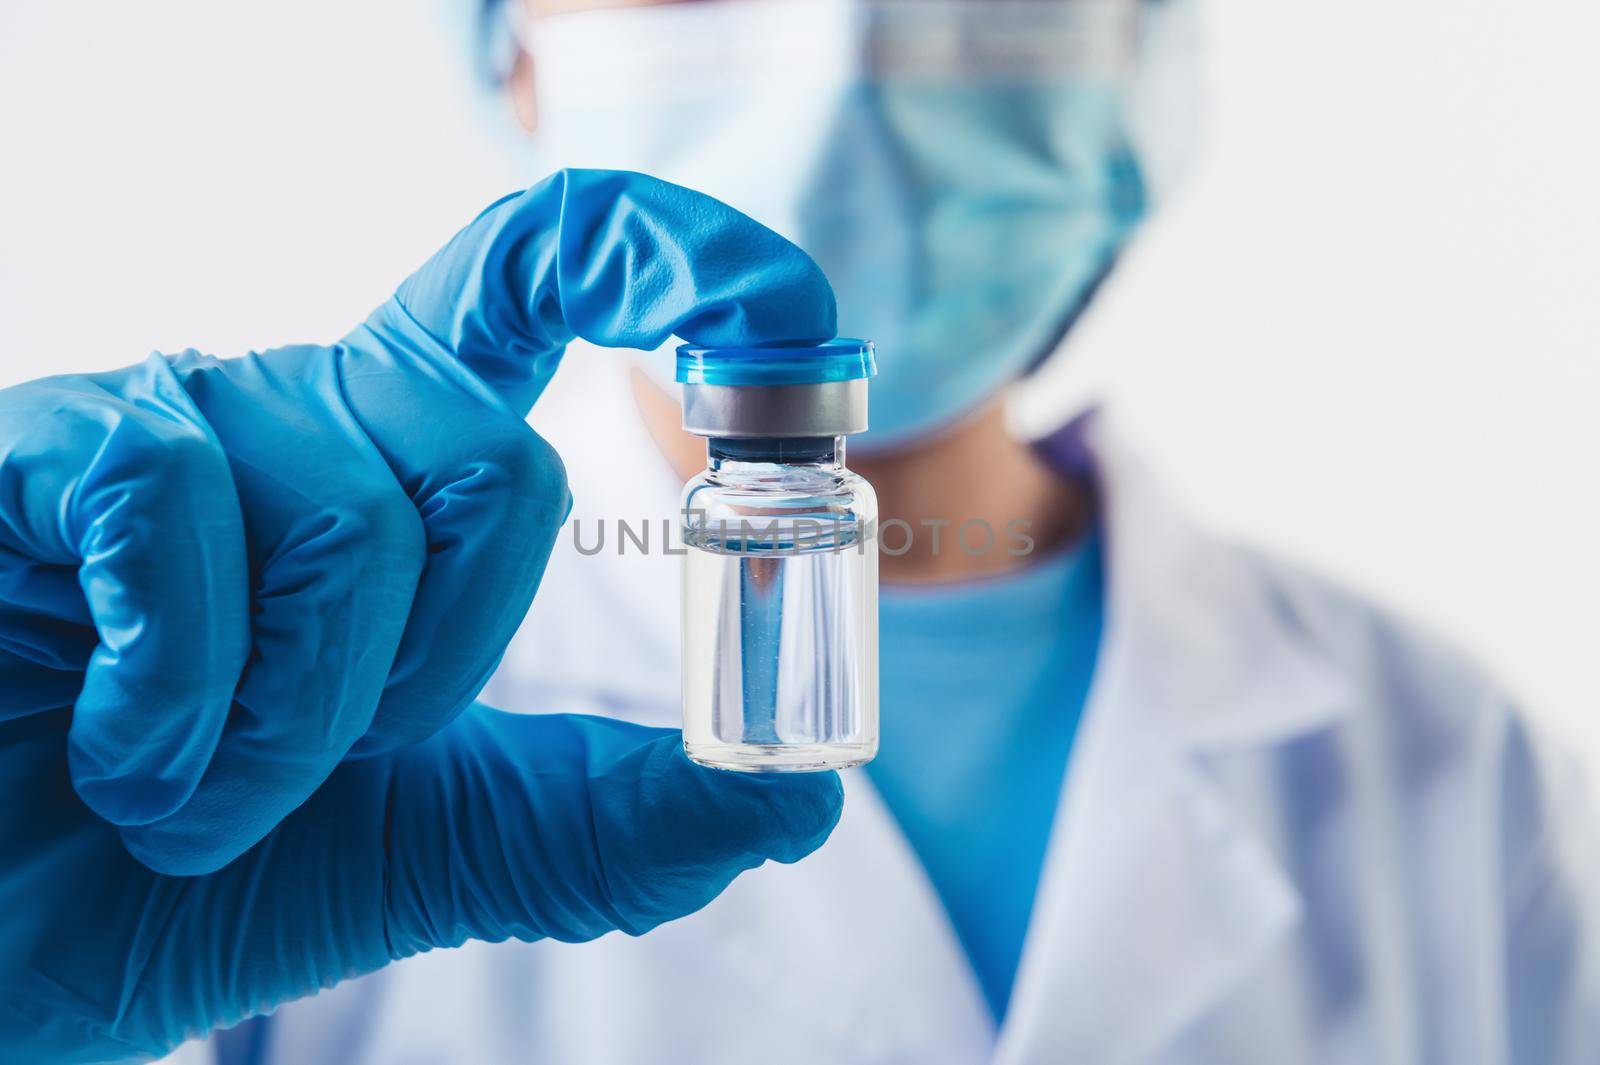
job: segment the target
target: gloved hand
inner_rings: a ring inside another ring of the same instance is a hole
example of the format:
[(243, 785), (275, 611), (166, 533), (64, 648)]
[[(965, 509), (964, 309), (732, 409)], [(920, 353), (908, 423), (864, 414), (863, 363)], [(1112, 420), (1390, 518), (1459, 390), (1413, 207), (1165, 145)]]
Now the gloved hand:
[(569, 503), (561, 461), (522, 421), (572, 338), (652, 349), (673, 334), (706, 345), (830, 338), (835, 306), (825, 279), (800, 250), (713, 199), (635, 174), (567, 171), (488, 208), (339, 345), (291, 347), (223, 362), (188, 352), (113, 373), (44, 379), (0, 392), (0, 808), (0, 1056), (7, 1060), (91, 1060), (159, 1053), (185, 1038), (419, 951), (475, 938), (588, 939), (615, 928), (636, 934), (705, 905), (739, 873), (769, 859), (792, 862), (822, 843), (840, 812), (835, 775), (750, 778), (688, 764), (677, 733), (571, 716), (517, 717), (470, 705), (526, 611)]

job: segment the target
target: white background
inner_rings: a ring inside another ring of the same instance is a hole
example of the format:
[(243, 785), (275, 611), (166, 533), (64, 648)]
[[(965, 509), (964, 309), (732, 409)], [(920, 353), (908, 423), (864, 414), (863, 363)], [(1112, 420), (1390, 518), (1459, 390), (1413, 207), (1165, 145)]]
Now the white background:
[[(1600, 765), (1600, 158), (1596, 134), (1600, 8), (1567, 0), (1213, 0), (1207, 16), (1206, 146), (1185, 187), (1145, 234), (1052, 380), (1042, 405), (1060, 408), (1092, 387), (1110, 396), (1131, 433), (1182, 496), (1213, 523), (1322, 567), (1439, 626), (1489, 660), (1534, 709)], [(463, 43), (448, 14), (469, 0), (287, 0), (243, 5), (187, 0), (6, 0), (0, 8), (0, 385), (49, 372), (125, 365), (153, 349), (199, 348), (220, 354), (341, 335), (478, 208), (528, 175), (514, 175), (466, 81)]]

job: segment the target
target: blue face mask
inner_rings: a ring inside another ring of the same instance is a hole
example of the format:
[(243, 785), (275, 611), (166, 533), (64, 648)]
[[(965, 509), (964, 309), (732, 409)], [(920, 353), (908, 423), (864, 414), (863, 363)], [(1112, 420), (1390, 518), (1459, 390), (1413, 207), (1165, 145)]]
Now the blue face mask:
[(707, 2), (554, 16), (535, 23), (526, 36), (535, 71), (541, 160), (552, 166), (596, 166), (639, 170), (708, 192), (791, 238), (814, 257), (837, 290), (840, 331), (878, 343), (880, 377), (873, 383), (868, 449), (892, 449), (939, 430), (992, 397), (1051, 351), (1107, 271), (1145, 210), (1144, 187), (1124, 123), (1125, 86), (1140, 14), (1136, 0), (969, 0), (935, 4), (822, 0), (711, 0)]

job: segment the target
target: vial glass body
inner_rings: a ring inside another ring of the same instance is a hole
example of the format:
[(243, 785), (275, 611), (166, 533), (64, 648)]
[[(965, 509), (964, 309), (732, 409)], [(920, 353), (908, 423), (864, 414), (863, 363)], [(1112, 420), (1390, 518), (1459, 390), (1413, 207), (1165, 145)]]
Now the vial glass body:
[(685, 748), (701, 764), (742, 771), (813, 771), (861, 764), (873, 758), (878, 742), (876, 499), (869, 483), (844, 468), (842, 439), (797, 441), (712, 441), (710, 467), (686, 486), (683, 498), (683, 696)]

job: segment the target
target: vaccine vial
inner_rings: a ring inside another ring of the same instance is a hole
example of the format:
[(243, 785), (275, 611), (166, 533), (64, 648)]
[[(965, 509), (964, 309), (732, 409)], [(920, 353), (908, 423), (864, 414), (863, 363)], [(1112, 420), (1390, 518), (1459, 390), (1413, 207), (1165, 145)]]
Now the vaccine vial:
[(708, 468), (686, 485), (682, 498), (683, 576), (682, 673), (685, 752), (703, 765), (746, 772), (817, 771), (859, 765), (874, 757), (878, 743), (876, 498), (870, 485), (845, 467), (845, 437), (867, 428), (867, 380), (876, 373), (873, 346), (865, 341), (835, 340), (821, 345), (740, 349), (678, 348), (677, 379), (683, 386), (684, 429), (708, 439)]

